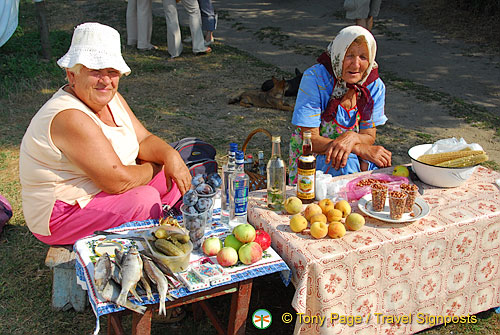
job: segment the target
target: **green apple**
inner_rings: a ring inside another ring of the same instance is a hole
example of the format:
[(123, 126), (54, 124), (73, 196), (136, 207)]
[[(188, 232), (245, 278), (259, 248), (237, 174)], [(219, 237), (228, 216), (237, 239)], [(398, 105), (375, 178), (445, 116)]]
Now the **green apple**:
[(405, 166), (399, 165), (395, 167), (392, 173), (392, 175), (397, 176), (408, 177), (409, 175), (409, 171), (407, 167)]
[(227, 247), (231, 247), (237, 251), (239, 250), (239, 248), (244, 244), (238, 240), (235, 236), (234, 234), (231, 234), (227, 236), (224, 241), (224, 246)]

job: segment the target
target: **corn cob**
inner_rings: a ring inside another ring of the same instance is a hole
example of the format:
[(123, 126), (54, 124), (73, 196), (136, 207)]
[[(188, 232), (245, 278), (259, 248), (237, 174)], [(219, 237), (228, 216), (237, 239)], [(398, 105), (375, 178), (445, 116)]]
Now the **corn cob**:
[(433, 165), (437, 165), (444, 162), (451, 160), (458, 159), (464, 157), (482, 154), (485, 152), (481, 150), (462, 150), (460, 151), (448, 152), (432, 154), (428, 154), (422, 155), (418, 157), (418, 161), (428, 164)]
[(483, 153), (475, 155), (469, 156), (468, 156), (443, 162), (436, 165), (436, 166), (445, 167), (467, 167), (476, 165), (485, 161), (488, 160), (488, 156), (484, 153)]

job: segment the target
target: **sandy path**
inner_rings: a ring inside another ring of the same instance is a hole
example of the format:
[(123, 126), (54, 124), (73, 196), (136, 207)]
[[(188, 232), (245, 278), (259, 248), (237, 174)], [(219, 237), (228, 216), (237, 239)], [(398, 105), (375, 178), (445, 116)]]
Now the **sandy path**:
[[(432, 91), (441, 92), (487, 109), (491, 113), (500, 116), (500, 58), (474, 52), (474, 46), (446, 38), (419, 25), (411, 15), (411, 6), (414, 0), (384, 0), (377, 25), (373, 32), (378, 44), (377, 60), (383, 73), (424, 86)], [(291, 0), (277, 0), (262, 2), (250, 2), (242, 0), (213, 1), (219, 14), (219, 22), (215, 37), (220, 41), (246, 51), (264, 61), (273, 64), (290, 73), (297, 67), (302, 70), (314, 64), (316, 57), (336, 33), (351, 22), (344, 18), (342, 8), (343, 0), (317, 0), (313, 1)], [(449, 115), (447, 109), (435, 101), (423, 101), (416, 98), (416, 93), (402, 91), (389, 84), (386, 101), (386, 112), (391, 126), (402, 129), (410, 129), (434, 135), (440, 138), (453, 137), (462, 137), (468, 142), (480, 143), (496, 163), (500, 164), (500, 143), (492, 130), (479, 129)], [(161, 3), (155, 3), (155, 13), (162, 16)], [(184, 10), (180, 8), (181, 22), (185, 21)], [(401, 148), (401, 153), (409, 148)]]

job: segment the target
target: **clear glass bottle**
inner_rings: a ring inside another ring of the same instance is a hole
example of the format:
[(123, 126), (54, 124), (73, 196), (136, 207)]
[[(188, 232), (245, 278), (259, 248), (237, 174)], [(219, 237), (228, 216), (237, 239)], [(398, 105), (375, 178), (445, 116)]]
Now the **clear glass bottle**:
[(266, 175), (266, 165), (264, 161), (264, 152), (262, 151), (258, 151), (257, 171), (258, 174), (262, 175)]
[(281, 141), (280, 136), (272, 136), (272, 155), (267, 164), (267, 204), (270, 209), (277, 210), (282, 210), (286, 199), (286, 174), (285, 161), (281, 158), (280, 147), (280, 143)]
[(236, 165), (236, 160), (235, 155), (238, 148), (238, 143), (230, 143), (229, 147), (228, 156), (228, 162), (223, 167), (223, 174), (221, 190), (221, 223), (227, 225), (229, 222), (229, 188), (228, 177), (235, 171)]
[(313, 156), (312, 147), (311, 132), (306, 130), (303, 134), (302, 155), (298, 158), (297, 185), (297, 197), (302, 200), (302, 203), (306, 204), (314, 202), (315, 197), (315, 190), (316, 160), (314, 154)]
[(244, 170), (244, 155), (243, 151), (236, 151), (236, 170), (228, 177), (229, 189), (229, 227), (233, 228), (238, 225), (243, 223), (247, 223), (247, 211), (249, 187), (250, 181), (249, 177)]
[(248, 171), (252, 172), (254, 164), (253, 156), (252, 154), (248, 154), (245, 161), (244, 165), (244, 169)]

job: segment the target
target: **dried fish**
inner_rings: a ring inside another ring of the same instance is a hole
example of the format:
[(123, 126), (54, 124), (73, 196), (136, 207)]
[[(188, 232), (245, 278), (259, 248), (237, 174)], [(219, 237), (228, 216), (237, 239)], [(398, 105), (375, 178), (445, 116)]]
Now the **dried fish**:
[(103, 255), (99, 257), (94, 267), (94, 278), (96, 286), (98, 292), (102, 292), (111, 277), (112, 273), (111, 265), (111, 261), (108, 253), (104, 253)]
[(143, 272), (140, 281), (141, 285), (146, 292), (147, 296), (148, 299), (151, 300), (154, 298), (152, 292), (151, 286), (149, 278), (145, 272), (144, 268), (143, 267)]
[(152, 260), (157, 267), (162, 271), (169, 283), (171, 287), (175, 287), (175, 286), (171, 278), (175, 278), (175, 276), (173, 272), (164, 264), (163, 264), (161, 260), (154, 256), (151, 252), (145, 250), (139, 251), (142, 255), (147, 257)]
[(135, 288), (140, 279), (142, 275), (143, 267), (143, 263), (138, 251), (136, 247), (132, 245), (122, 260), (121, 267), (121, 271), (122, 277), (121, 284), (122, 288), (117, 302), (120, 305), (125, 306), (127, 299), (129, 290), (134, 296), (138, 300), (142, 302), (142, 300), (135, 290)]
[(115, 261), (120, 265), (122, 262), (122, 258), (123, 260), (124, 253), (121, 249), (117, 248), (115, 248)]
[(109, 280), (105, 286), (104, 291), (100, 292), (102, 297), (107, 301), (120, 305), (135, 312), (143, 314), (146, 310), (146, 307), (144, 306), (137, 305), (126, 299), (124, 303), (118, 303), (118, 299), (121, 291), (119, 285), (114, 282), (115, 281)]
[(169, 285), (167, 279), (161, 270), (156, 266), (152, 260), (145, 256), (141, 254), (142, 260), (143, 258), (144, 269), (151, 281), (156, 284), (159, 296), (159, 314), (163, 313), (166, 317), (165, 301), (168, 293)]
[(120, 266), (118, 263), (112, 261), (111, 264), (111, 269), (112, 269), (111, 273), (111, 277), (116, 283), (121, 285), (122, 278)]

